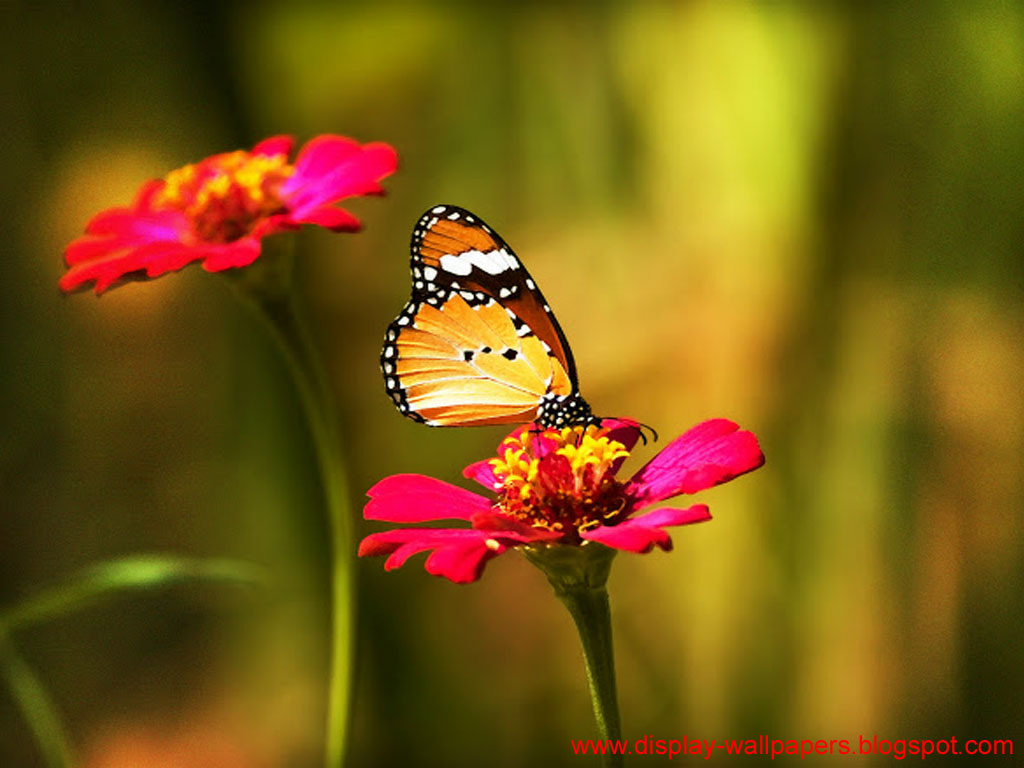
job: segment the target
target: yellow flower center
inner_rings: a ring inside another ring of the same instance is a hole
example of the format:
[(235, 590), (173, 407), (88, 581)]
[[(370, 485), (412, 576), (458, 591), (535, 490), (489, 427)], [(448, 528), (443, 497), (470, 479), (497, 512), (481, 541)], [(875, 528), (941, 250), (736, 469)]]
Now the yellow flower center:
[(279, 195), (281, 184), (295, 172), (285, 155), (256, 155), (240, 150), (212, 157), (197, 164), (191, 164), (175, 170), (165, 177), (165, 185), (156, 198), (157, 205), (177, 209), (187, 217), (197, 238), (202, 241), (224, 243), (236, 240), (250, 233), (260, 219), (285, 210), (285, 206)]
[(609, 438), (607, 429), (589, 425), (535, 432), (527, 429), (505, 439), (499, 448), (498, 457), (490, 460), (496, 478), (501, 484), (497, 506), (500, 511), (537, 527), (573, 535), (601, 524), (613, 522), (625, 512), (626, 500), (622, 484), (614, 478), (615, 463), (630, 454), (623, 444)]

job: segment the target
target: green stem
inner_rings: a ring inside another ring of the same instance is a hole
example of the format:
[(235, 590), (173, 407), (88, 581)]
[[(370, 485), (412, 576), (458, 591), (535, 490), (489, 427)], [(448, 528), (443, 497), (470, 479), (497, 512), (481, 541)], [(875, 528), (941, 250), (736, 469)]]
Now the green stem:
[[(557, 596), (567, 608), (573, 619), (581, 641), (595, 720), (600, 738), (604, 740), (621, 740), (621, 724), (617, 698), (610, 609), (606, 584), (615, 551), (601, 545), (588, 544), (581, 547), (559, 546), (524, 550), (528, 558), (545, 572)], [(603, 757), (603, 766), (616, 768), (624, 764), (624, 756), (607, 749)]]
[(331, 649), (325, 761), (326, 768), (339, 768), (344, 761), (350, 717), (349, 703), (352, 683), (352, 663), (354, 640), (355, 549), (353, 520), (349, 504), (348, 486), (338, 432), (338, 419), (322, 367), (290, 294), (261, 294), (256, 295), (257, 304), (271, 325), (287, 359), (299, 392), (318, 460), (328, 514), (331, 560)]
[(63, 728), (57, 708), (36, 673), (21, 656), (6, 633), (0, 628), (0, 673), (4, 678), (13, 698), (23, 715), (48, 766), (52, 768), (71, 768), (75, 762), (69, 740)]
[[(606, 740), (621, 740), (621, 726), (617, 698), (609, 603), (607, 590), (603, 587), (598, 589), (578, 589), (568, 590), (558, 595), (571, 614), (577, 628), (583, 648), (583, 652), (595, 719), (600, 737)], [(605, 755), (605, 765), (618, 766), (623, 764), (622, 755), (610, 754), (610, 750)]]

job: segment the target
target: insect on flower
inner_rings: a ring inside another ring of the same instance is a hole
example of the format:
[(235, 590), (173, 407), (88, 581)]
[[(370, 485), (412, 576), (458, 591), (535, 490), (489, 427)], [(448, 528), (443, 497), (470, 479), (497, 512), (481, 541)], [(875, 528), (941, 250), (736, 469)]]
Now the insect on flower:
[(638, 514), (649, 507), (674, 496), (702, 491), (760, 467), (765, 460), (754, 434), (725, 419), (706, 420), (674, 440), (628, 480), (619, 480), (615, 475), (640, 435), (639, 425), (632, 421), (605, 419), (600, 427), (594, 424), (536, 431), (527, 425), (516, 429), (500, 444), (497, 457), (467, 466), (464, 475), (481, 483), (493, 496), (486, 497), (429, 477), (409, 474), (386, 477), (368, 491), (370, 499), (364, 510), (364, 518), (401, 524), (455, 519), (470, 523), (468, 528), (398, 528), (369, 535), (360, 543), (359, 556), (386, 555), (385, 569), (399, 568), (414, 554), (429, 550), (426, 571), (462, 584), (478, 580), (487, 561), (511, 548), (535, 547), (556, 544), (585, 548), (595, 542), (616, 549), (646, 554), (656, 546), (668, 551), (672, 544), (667, 527), (701, 522), (711, 518), (707, 505), (696, 504), (684, 509), (660, 507)]
[(128, 280), (154, 278), (199, 260), (209, 272), (250, 265), (261, 253), (261, 238), (310, 223), (335, 231), (356, 231), (360, 226), (359, 219), (334, 204), (348, 197), (384, 193), (379, 181), (393, 172), (398, 164), (395, 150), (384, 143), (361, 144), (343, 136), (321, 135), (306, 143), (293, 163), (288, 160), (294, 140), (286, 135), (266, 139), (253, 148), (215, 155), (143, 184), (132, 206), (103, 210), (88, 223), (85, 235), (69, 244), (64, 254), (68, 270), (59, 281), (60, 289), (70, 292), (92, 286), (97, 294)]
[(412, 297), (387, 331), (380, 361), (388, 394), (403, 415), (431, 426), (469, 426), (535, 422), (543, 428), (598, 423), (580, 392), (570, 345), (542, 293), (512, 249), (482, 219), (457, 206), (439, 205), (428, 210), (415, 225), (411, 242)]

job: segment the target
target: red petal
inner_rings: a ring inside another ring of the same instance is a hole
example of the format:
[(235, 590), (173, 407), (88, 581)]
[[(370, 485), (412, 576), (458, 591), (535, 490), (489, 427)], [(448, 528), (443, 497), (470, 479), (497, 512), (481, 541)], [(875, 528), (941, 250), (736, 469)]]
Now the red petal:
[(143, 183), (136, 196), (133, 206), (137, 211), (148, 210), (153, 210), (152, 202), (156, 195), (164, 188), (166, 183), (164, 179), (152, 179)]
[(100, 238), (85, 236), (72, 241), (66, 248), (64, 255), (65, 262), (69, 267), (77, 264), (92, 261), (111, 254), (124, 251), (131, 244), (120, 238)]
[(97, 295), (127, 279), (137, 279), (144, 275), (150, 278), (156, 277), (168, 271), (177, 270), (202, 257), (202, 251), (176, 242), (152, 242), (137, 247), (108, 254), (103, 258), (98, 258), (74, 264), (60, 279), (59, 286), (63, 291), (70, 292), (84, 287), (88, 282), (94, 282), (94, 289)]
[(429, 573), (447, 578), (456, 583), (467, 583), (478, 579), (487, 560), (505, 551), (507, 545), (488, 537), (486, 533), (470, 529), (424, 529), (408, 528), (368, 535), (360, 544), (358, 556), (371, 556), (389, 554), (384, 569), (391, 570), (401, 567), (411, 556), (426, 550), (434, 550), (427, 559), (426, 568)]
[(336, 232), (349, 231), (357, 231), (361, 226), (359, 219), (343, 209), (326, 206), (321, 206), (291, 217), (294, 221), (304, 224), (311, 224), (321, 226)]
[[(622, 443), (627, 451), (632, 451), (642, 433), (641, 425), (632, 419), (603, 418), (600, 425), (609, 429), (608, 437), (612, 440)], [(611, 467), (610, 475), (615, 476), (628, 456), (623, 457), (614, 461)]]
[(179, 270), (202, 257), (202, 253), (196, 249), (177, 242), (156, 242), (143, 245), (136, 249), (132, 254), (132, 259), (144, 265), (146, 276), (152, 278), (157, 277), (167, 272)]
[(642, 432), (641, 425), (637, 422), (630, 419), (610, 418), (603, 418), (600, 423), (600, 427), (609, 429), (608, 437), (623, 444), (627, 450), (631, 451), (639, 439)]
[(457, 584), (471, 583), (479, 579), (488, 560), (504, 552), (507, 547), (493, 539), (490, 548), (486, 542), (482, 542), (437, 548), (426, 560), (425, 569), (432, 575), (445, 577)]
[[(152, 276), (176, 267), (166, 267), (162, 260), (168, 256), (180, 261), (183, 247), (182, 237), (188, 230), (187, 220), (176, 211), (156, 211), (147, 209), (112, 208), (99, 212), (89, 223), (86, 236), (74, 240), (65, 250), (65, 261), (71, 269), (60, 279), (59, 286), (66, 291), (75, 290), (94, 280), (96, 293), (100, 293), (127, 277), (134, 277), (144, 273)], [(144, 190), (159, 187), (158, 183), (151, 182), (144, 186)], [(184, 259), (184, 263), (199, 258), (198, 253), (191, 258)]]
[(274, 214), (259, 220), (250, 233), (250, 237), (261, 239), (268, 236), (282, 232), (289, 231), (295, 231), (301, 228), (301, 223), (295, 221), (290, 214)]
[(226, 269), (247, 266), (256, 260), (261, 252), (261, 244), (258, 238), (250, 236), (229, 243), (216, 245), (208, 244), (198, 248), (203, 255), (203, 267), (206, 271), (213, 272), (222, 271)]
[(366, 492), (371, 500), (364, 508), (364, 517), (369, 520), (412, 523), (444, 519), (455, 519), (470, 520), (474, 514), (490, 511), (490, 502), (485, 498), (469, 491), (430, 477), (414, 474), (401, 474), (384, 478)]
[(648, 553), (656, 546), (666, 551), (670, 550), (672, 546), (671, 538), (664, 527), (691, 524), (710, 520), (711, 516), (706, 505), (698, 504), (685, 509), (660, 509), (628, 519), (614, 526), (600, 526), (580, 534), (583, 539), (598, 542), (613, 548), (638, 553)]
[(692, 494), (719, 484), (759, 467), (765, 462), (756, 438), (751, 432), (740, 430), (736, 424), (725, 419), (713, 419), (697, 425), (673, 441), (633, 476), (630, 482), (630, 492), (634, 499), (634, 507), (638, 508), (681, 494)]
[(481, 531), (492, 537), (499, 537), (510, 538), (519, 543), (529, 543), (543, 541), (548, 542), (563, 538), (563, 533), (536, 528), (526, 523), (499, 512), (490, 510), (473, 515), (471, 522), (473, 528)]
[(288, 155), (291, 153), (294, 143), (293, 137), (286, 135), (280, 135), (265, 139), (254, 146), (250, 154), (257, 155), (271, 156), (278, 155)]
[(59, 280), (59, 286), (62, 291), (70, 292), (85, 288), (89, 282), (94, 282), (95, 293), (99, 295), (123, 276), (133, 271), (128, 267), (132, 262), (130, 251), (128, 255), (89, 262), (72, 266)]
[(500, 489), (501, 485), (494, 474), (493, 467), (488, 458), (474, 463), (466, 467), (463, 472), (464, 477), (474, 480), (482, 485), (490, 491), (495, 491)]

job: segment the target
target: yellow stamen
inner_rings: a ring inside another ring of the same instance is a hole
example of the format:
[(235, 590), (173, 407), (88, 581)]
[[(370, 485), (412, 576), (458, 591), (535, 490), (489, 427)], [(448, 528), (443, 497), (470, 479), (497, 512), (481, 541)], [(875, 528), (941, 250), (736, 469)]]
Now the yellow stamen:
[(189, 218), (195, 232), (201, 239), (217, 242), (229, 242), (248, 233), (258, 220), (282, 210), (285, 206), (279, 195), (280, 186), (295, 172), (285, 155), (252, 155), (243, 150), (212, 157), (200, 164), (193, 164), (174, 170), (165, 177), (165, 183), (155, 200), (157, 205), (179, 210)]
[[(608, 430), (590, 425), (548, 430), (542, 433), (525, 430), (504, 440), (499, 448), (498, 456), (490, 461), (497, 481), (500, 495), (498, 504), (502, 511), (543, 529), (579, 532), (612, 520), (621, 514), (626, 505), (621, 483), (614, 479), (613, 465), (630, 454), (625, 445), (608, 437)], [(553, 461), (558, 456), (565, 461)]]

